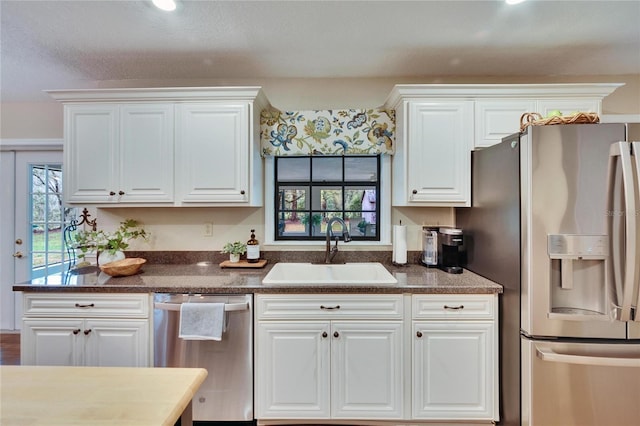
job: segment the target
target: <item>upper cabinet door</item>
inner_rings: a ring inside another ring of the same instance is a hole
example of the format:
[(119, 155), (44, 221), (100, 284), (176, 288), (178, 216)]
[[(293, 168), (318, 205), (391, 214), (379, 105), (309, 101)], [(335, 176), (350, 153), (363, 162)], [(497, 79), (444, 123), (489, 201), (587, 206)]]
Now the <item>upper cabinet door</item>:
[(174, 170), (174, 107), (170, 104), (157, 104), (137, 105), (122, 105), (121, 110), (119, 174), (118, 193), (120, 202), (173, 202)]
[(533, 99), (505, 99), (497, 100), (494, 99), (490, 100), (477, 100), (475, 104), (475, 125), (476, 123), (474, 148), (478, 148), (487, 147), (499, 143), (503, 138), (519, 131), (520, 127), (520, 121), (523, 114), (536, 111), (536, 101)]
[(442, 206), (470, 206), (470, 154), (473, 141), (473, 101), (447, 101), (421, 102), (409, 102), (408, 127), (406, 138), (407, 171), (406, 180), (407, 205)]
[(194, 203), (246, 204), (250, 201), (249, 174), (249, 103), (232, 104), (222, 103), (186, 103), (178, 105), (176, 165), (179, 171), (177, 175), (178, 194), (175, 201), (187, 204)]
[(165, 104), (139, 104), (133, 105), (95, 104), (91, 105), (68, 105), (65, 111), (65, 175), (65, 199), (67, 203), (92, 203), (103, 204), (126, 203), (162, 203), (173, 202), (173, 131), (174, 127), (173, 106)]
[(576, 112), (592, 112), (601, 114), (601, 100), (597, 99), (576, 99), (559, 98), (555, 99), (542, 99), (537, 101), (537, 107), (536, 111), (546, 118), (550, 112), (558, 110), (565, 116), (571, 115)]
[(65, 110), (64, 182), (64, 195), (66, 203), (107, 203), (116, 202), (117, 176), (117, 159), (119, 154), (118, 135), (118, 110), (116, 105), (67, 105)]

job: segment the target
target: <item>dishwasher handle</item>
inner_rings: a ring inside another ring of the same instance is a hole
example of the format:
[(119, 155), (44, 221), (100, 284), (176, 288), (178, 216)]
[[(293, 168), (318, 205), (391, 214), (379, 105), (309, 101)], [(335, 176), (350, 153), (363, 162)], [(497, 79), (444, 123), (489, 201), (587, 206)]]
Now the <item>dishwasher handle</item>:
[[(242, 303), (231, 303), (225, 304), (224, 308), (225, 312), (242, 311), (249, 310), (249, 304), (247, 301)], [(180, 311), (181, 303), (154, 302), (154, 308), (163, 310), (172, 311)]]

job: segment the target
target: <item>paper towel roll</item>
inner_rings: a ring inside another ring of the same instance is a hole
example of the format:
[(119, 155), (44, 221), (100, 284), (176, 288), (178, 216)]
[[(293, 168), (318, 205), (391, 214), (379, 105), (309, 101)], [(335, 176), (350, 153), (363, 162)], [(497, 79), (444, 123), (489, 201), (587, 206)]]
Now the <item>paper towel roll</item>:
[(394, 263), (401, 264), (407, 264), (407, 242), (406, 238), (407, 234), (405, 225), (393, 225), (393, 246), (392, 259)]

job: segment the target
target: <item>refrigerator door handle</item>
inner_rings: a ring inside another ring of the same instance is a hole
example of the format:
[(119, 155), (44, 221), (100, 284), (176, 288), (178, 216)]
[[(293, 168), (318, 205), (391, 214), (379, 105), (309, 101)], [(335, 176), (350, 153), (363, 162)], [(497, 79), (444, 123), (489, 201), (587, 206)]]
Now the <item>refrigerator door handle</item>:
[(640, 142), (634, 141), (636, 142), (631, 142), (632, 152), (635, 162), (635, 175), (633, 179), (635, 183), (634, 202), (634, 214), (632, 218), (635, 228), (635, 243), (632, 248), (633, 252), (632, 254), (634, 261), (632, 262), (635, 266), (632, 284), (636, 295), (634, 320), (640, 323), (640, 262), (637, 262), (637, 256), (640, 250), (640, 242), (637, 228), (640, 216), (640, 199), (638, 198), (640, 195)]
[[(636, 191), (631, 158), (631, 150), (628, 142), (616, 142), (610, 146), (610, 155), (608, 191), (608, 227), (610, 236), (612, 259), (610, 263), (613, 267), (613, 284), (617, 294), (617, 304), (621, 305), (621, 310), (618, 320), (623, 321), (631, 321), (632, 303), (634, 292), (634, 282), (636, 266), (636, 216), (636, 202), (635, 197)], [(617, 234), (613, 229), (613, 219), (619, 214), (624, 214), (625, 226), (624, 244), (625, 248), (624, 267), (624, 277), (621, 277), (621, 272), (615, 259), (620, 256), (619, 244)], [(624, 199), (624, 212), (615, 212), (613, 203), (614, 189), (615, 157), (619, 157), (622, 175), (622, 188)]]
[(595, 356), (571, 354), (566, 354), (555, 352), (553, 349), (536, 345), (535, 348), (537, 357), (544, 361), (571, 364), (613, 367), (640, 367), (640, 358), (619, 357), (605, 356)]

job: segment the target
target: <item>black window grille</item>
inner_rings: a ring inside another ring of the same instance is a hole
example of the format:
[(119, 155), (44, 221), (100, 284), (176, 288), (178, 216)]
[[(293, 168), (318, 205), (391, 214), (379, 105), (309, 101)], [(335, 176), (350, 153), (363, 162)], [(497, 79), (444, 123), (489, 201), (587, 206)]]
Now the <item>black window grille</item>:
[[(378, 220), (380, 216), (380, 157), (368, 155), (346, 156), (275, 157), (275, 240), (324, 240), (326, 236), (326, 226), (330, 218), (337, 216), (344, 220), (353, 240), (380, 241), (380, 234)], [(334, 222), (333, 227), (334, 235), (341, 235), (341, 225)]]

